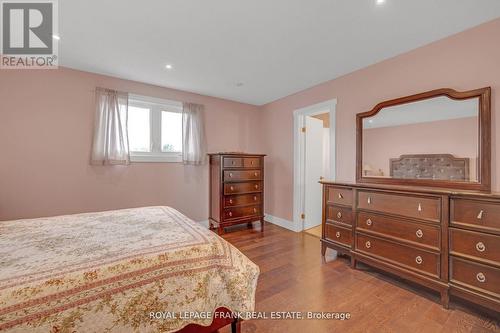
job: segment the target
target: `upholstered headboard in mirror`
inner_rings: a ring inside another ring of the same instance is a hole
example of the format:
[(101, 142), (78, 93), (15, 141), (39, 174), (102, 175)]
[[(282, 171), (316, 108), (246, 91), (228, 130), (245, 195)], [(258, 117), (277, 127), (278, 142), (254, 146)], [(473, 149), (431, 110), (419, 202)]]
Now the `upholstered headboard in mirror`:
[(370, 111), (357, 114), (356, 182), (361, 183), (388, 184), (415, 186), (430, 186), (468, 190), (490, 191), (491, 187), (491, 88), (487, 87), (470, 91), (460, 92), (446, 88), (395, 99), (379, 103)]
[(402, 155), (398, 158), (394, 158), (390, 159), (390, 176), (394, 178), (405, 179), (433, 179), (467, 181), (469, 181), (469, 173), (470, 158), (459, 158), (449, 154), (413, 154), (411, 155)]

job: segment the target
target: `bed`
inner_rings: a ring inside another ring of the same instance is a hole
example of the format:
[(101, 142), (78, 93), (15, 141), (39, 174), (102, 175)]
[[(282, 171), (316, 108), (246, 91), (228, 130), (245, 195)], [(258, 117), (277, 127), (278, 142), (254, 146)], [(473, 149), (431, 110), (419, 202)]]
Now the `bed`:
[(398, 158), (390, 158), (390, 176), (394, 178), (411, 179), (441, 179), (448, 180), (469, 181), (469, 170), (470, 158), (459, 158), (449, 154), (414, 154), (410, 155), (402, 155)]
[(212, 232), (172, 208), (160, 206), (43, 218), (0, 222), (0, 331), (15, 332), (152, 332), (200, 331), (202, 325), (207, 332), (229, 322), (235, 323), (234, 319), (214, 318), (216, 309), (240, 315), (243, 320), (254, 310), (255, 294), (259, 268), (233, 246)]

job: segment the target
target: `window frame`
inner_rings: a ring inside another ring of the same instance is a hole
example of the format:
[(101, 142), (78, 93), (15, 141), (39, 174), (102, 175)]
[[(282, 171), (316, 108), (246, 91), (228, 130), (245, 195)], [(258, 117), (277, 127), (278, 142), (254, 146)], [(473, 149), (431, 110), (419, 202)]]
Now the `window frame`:
[(182, 103), (180, 102), (139, 95), (130, 94), (128, 100), (128, 107), (132, 106), (142, 108), (148, 108), (150, 111), (150, 152), (130, 151), (130, 158), (131, 162), (161, 162), (178, 163), (182, 162), (182, 152), (163, 152), (161, 149), (161, 119), (162, 111), (178, 113), (182, 113)]

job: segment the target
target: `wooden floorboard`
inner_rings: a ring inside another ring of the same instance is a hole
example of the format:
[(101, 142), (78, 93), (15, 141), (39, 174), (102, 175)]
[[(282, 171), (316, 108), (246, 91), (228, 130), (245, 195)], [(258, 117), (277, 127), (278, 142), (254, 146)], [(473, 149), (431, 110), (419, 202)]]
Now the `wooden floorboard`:
[[(251, 320), (242, 322), (242, 332), (254, 333), (259, 332), (297, 332), (301, 333), (316, 332), (413, 332), (500, 332), (500, 318), (475, 306), (453, 299), (449, 310), (443, 309), (439, 303), (439, 295), (435, 293), (363, 265), (357, 270), (350, 269), (348, 258), (342, 257), (336, 258), (333, 251), (328, 250), (325, 259), (320, 254), (320, 242), (318, 238), (304, 233), (296, 233), (267, 223), (263, 234), (258, 228), (248, 229), (244, 226), (237, 226), (229, 230), (223, 237), (235, 246), (259, 266), (261, 271), (256, 292), (256, 311), (308, 311), (349, 312), (352, 318), (346, 321), (326, 320)], [(230, 328), (223, 328), (220, 333), (230, 333)]]

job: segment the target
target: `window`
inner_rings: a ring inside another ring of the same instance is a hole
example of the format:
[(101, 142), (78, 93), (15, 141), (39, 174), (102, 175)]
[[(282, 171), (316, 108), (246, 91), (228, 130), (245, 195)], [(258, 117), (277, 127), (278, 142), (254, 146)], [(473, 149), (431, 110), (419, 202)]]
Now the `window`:
[(129, 95), (129, 101), (128, 132), (131, 161), (136, 162), (182, 162), (182, 103), (171, 101), (135, 95)]

